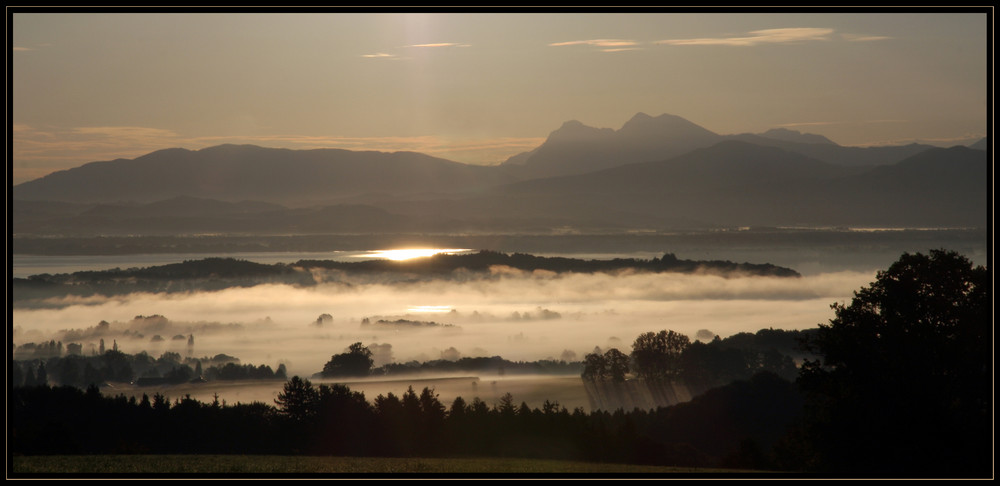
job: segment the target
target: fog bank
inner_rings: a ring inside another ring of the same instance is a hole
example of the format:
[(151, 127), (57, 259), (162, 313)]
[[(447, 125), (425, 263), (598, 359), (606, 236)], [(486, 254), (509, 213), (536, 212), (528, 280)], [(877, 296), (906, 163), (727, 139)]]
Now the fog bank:
[[(391, 345), (381, 359), (399, 362), (496, 355), (512, 360), (581, 358), (596, 346), (630, 351), (632, 340), (642, 332), (669, 329), (693, 336), (704, 328), (722, 336), (765, 329), (807, 329), (832, 318), (831, 303), (850, 301), (854, 291), (874, 281), (874, 272), (836, 272), (793, 278), (749, 277), (732, 278), (667, 273), (561, 274), (497, 269), (491, 278), (384, 283), (365, 281), (324, 283), (311, 288), (271, 285), (182, 294), (136, 294), (120, 297), (79, 299), (57, 309), (13, 309), (14, 345), (51, 340), (82, 343), (86, 354), (103, 336), (109, 349), (114, 341), (124, 353), (147, 352), (155, 357), (168, 350), (198, 357), (226, 354), (256, 365), (285, 363), (290, 374), (310, 375), (320, 370), (325, 362), (352, 343)], [(171, 337), (194, 335), (194, 348), (186, 348), (186, 342)], [(167, 319), (135, 319), (153, 314)], [(109, 324), (97, 329), (102, 320)]]

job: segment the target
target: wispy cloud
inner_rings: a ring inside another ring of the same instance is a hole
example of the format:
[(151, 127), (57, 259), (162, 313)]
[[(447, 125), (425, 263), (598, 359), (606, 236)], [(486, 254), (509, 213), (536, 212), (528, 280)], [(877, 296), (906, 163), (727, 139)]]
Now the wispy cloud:
[(892, 39), (891, 37), (885, 36), (864, 35), (860, 34), (841, 34), (842, 38), (850, 42), (867, 42), (887, 40)]
[(582, 45), (607, 48), (605, 51), (611, 52), (611, 50), (624, 50), (628, 48), (636, 48), (639, 44), (638, 42), (630, 40), (616, 39), (591, 39), (589, 40), (582, 40), (562, 42), (552, 43), (548, 45), (551, 47), (557, 47)]
[(14, 46), (16, 47), (12, 47), (12, 51), (18, 52), (23, 51), (31, 51), (36, 50), (32, 48), (22, 47), (18, 47)]
[[(866, 42), (886, 40), (891, 38), (884, 36), (853, 34), (840, 34), (834, 37), (835, 29), (827, 28), (811, 28), (797, 27), (756, 30), (740, 36), (707, 37), (699, 38), (662, 40), (651, 43), (657, 45), (685, 46), (694, 45), (746, 46), (753, 46), (765, 44), (786, 44), (819, 41), (845, 40), (851, 42)], [(588, 46), (602, 48), (602, 52), (615, 52), (642, 49), (643, 42), (625, 39), (588, 39), (551, 43), (547, 45), (553, 47), (576, 46)]]
[(823, 41), (830, 40), (834, 30), (827, 28), (778, 28), (750, 31), (747, 36), (735, 37), (715, 37), (684, 39), (673, 39), (657, 41), (657, 44), (681, 46), (682, 45), (712, 45), (735, 46), (753, 46), (763, 44), (773, 44), (796, 43), (808, 41)]
[(779, 127), (783, 127), (816, 126), (842, 125), (849, 124), (876, 124), (899, 123), (906, 123), (910, 120), (898, 119), (876, 119), (872, 120), (840, 121), (823, 121), (801, 122), (795, 122), (776, 125)]
[(424, 48), (447, 47), (471, 47), (471, 44), (447, 43), (430, 43), (426, 44), (416, 44), (404, 46), (402, 47), (411, 48)]
[(775, 125), (776, 127), (783, 128), (812, 127), (817, 126), (823, 126), (840, 125), (846, 122), (832, 121), (814, 121), (812, 122), (794, 122)]
[[(399, 49), (426, 48), (446, 48), (453, 47), (458, 48), (471, 47), (471, 44), (453, 43), (437, 43), (415, 44), (400, 46)], [(407, 57), (402, 57), (396, 54), (381, 52), (370, 54), (364, 54), (359, 57), (370, 59), (401, 60), (410, 59)]]
[(921, 138), (900, 138), (863, 143), (856, 145), (860, 147), (870, 147), (895, 146), (913, 144), (920, 144), (944, 147), (949, 147), (957, 145), (968, 145), (976, 142), (987, 136), (982, 133), (967, 133), (962, 135), (953, 137)]
[(634, 47), (630, 48), (613, 48), (603, 49), (600, 51), (605, 52), (620, 52), (629, 51), (642, 50), (642, 48), (638, 47)]
[(12, 154), (13, 170), (11, 182), (15, 184), (40, 177), (52, 172), (80, 165), (86, 162), (136, 157), (159, 149), (180, 146), (182, 138), (173, 131), (149, 127), (103, 126), (66, 128), (35, 127), (23, 124), (15, 124), (12, 128)]

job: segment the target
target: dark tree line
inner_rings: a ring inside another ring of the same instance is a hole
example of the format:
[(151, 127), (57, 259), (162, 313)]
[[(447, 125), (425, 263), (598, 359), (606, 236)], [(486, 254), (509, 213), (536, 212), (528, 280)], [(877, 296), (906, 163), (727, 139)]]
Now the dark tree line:
[(792, 356), (807, 355), (802, 347), (812, 331), (788, 331), (765, 329), (755, 333), (741, 333), (722, 340), (717, 336), (710, 342), (691, 341), (687, 336), (673, 331), (645, 332), (635, 339), (630, 354), (626, 354), (615, 348), (587, 354), (584, 359), (583, 379), (595, 382), (624, 382), (629, 377), (650, 383), (669, 382), (682, 383), (694, 396), (715, 387), (748, 378), (761, 371), (771, 372), (793, 381), (799, 373)]
[(273, 405), (258, 402), (246, 404), (203, 403), (188, 397), (172, 400), (159, 394), (141, 399), (103, 396), (94, 386), (88, 389), (40, 386), (16, 388), (10, 397), (11, 417), (8, 429), (10, 451), (16, 454), (294, 454), (368, 456), (468, 457), (473, 456), (546, 458), (684, 466), (768, 467), (776, 461), (764, 455), (747, 455), (746, 449), (769, 450), (777, 435), (794, 419), (798, 393), (792, 383), (770, 374), (762, 374), (677, 406), (654, 410), (584, 412), (579, 408), (571, 411), (550, 400), (537, 409), (518, 402), (508, 393), (495, 403), (458, 397), (449, 404), (442, 403), (432, 388), (417, 392), (411, 387), (403, 395), (378, 395), (373, 401), (343, 385), (315, 385), (296, 376), (289, 380)]
[(320, 268), (341, 270), (347, 272), (406, 272), (426, 275), (447, 274), (459, 269), (482, 272), (488, 271), (490, 267), (500, 265), (528, 271), (545, 270), (556, 272), (577, 272), (581, 273), (612, 272), (629, 269), (657, 272), (678, 272), (689, 273), (703, 271), (725, 274), (737, 272), (745, 274), (790, 277), (800, 276), (794, 270), (769, 264), (736, 263), (728, 261), (700, 261), (679, 259), (673, 253), (667, 253), (661, 258), (644, 259), (620, 258), (605, 260), (590, 260), (562, 257), (544, 257), (521, 253), (509, 254), (486, 249), (475, 253), (463, 254), (439, 254), (428, 257), (402, 261), (374, 260), (355, 262), (300, 260), (294, 265), (306, 268)]
[(459, 255), (440, 254), (406, 261), (374, 260), (351, 262), (301, 260), (293, 264), (263, 264), (230, 258), (214, 258), (150, 267), (77, 272), (70, 274), (40, 274), (12, 280), (12, 297), (15, 302), (61, 295), (117, 295), (135, 292), (180, 292), (254, 286), (263, 283), (281, 283), (304, 286), (317, 285), (310, 269), (321, 268), (356, 273), (398, 273), (417, 274), (433, 277), (446, 276), (460, 269), (473, 272), (486, 273), (491, 266), (502, 265), (529, 271), (544, 270), (559, 272), (613, 272), (630, 269), (654, 272), (711, 272), (726, 275), (735, 273), (787, 277), (799, 277), (794, 270), (769, 264), (736, 263), (728, 261), (699, 261), (678, 259), (673, 253), (666, 253), (662, 258), (634, 259), (588, 260), (558, 257), (541, 257), (522, 253), (507, 254), (483, 249), (478, 253)]
[(395, 376), (420, 373), (456, 373), (454, 372), (513, 374), (574, 374), (579, 372), (581, 363), (549, 360), (541, 360), (529, 362), (517, 361), (510, 361), (498, 356), (488, 357), (466, 357), (455, 360), (440, 359), (423, 362), (391, 363), (374, 368), (373, 351), (359, 342), (351, 344), (343, 353), (333, 355), (321, 371), (313, 376), (320, 378), (344, 378), (374, 376)]
[[(143, 351), (133, 355), (112, 349), (93, 356), (86, 356), (75, 354), (50, 357), (46, 359), (16, 360), (10, 363), (10, 384), (15, 387), (49, 384), (64, 385), (84, 388), (109, 382), (147, 384), (176, 384), (198, 379), (212, 380), (287, 379), (284, 365), (279, 365), (277, 372), (267, 365), (239, 364), (235, 358), (223, 355), (212, 358), (182, 358), (180, 354), (173, 352), (165, 352), (157, 359)], [(204, 369), (201, 362), (210, 363)]]

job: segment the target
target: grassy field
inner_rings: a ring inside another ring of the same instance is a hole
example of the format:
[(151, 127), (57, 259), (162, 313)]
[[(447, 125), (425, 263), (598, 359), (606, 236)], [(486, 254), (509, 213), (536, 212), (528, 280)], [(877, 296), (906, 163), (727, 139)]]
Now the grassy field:
[(608, 475), (691, 475), (740, 474), (740, 471), (707, 469), (661, 467), (650, 466), (507, 458), (391, 458), (284, 456), (198, 455), (101, 455), (97, 456), (15, 456), (11, 458), (12, 470), (7, 472), (14, 477), (113, 475), (140, 476), (171, 475), (237, 475), (288, 476), (305, 475), (567, 475), (585, 474)]

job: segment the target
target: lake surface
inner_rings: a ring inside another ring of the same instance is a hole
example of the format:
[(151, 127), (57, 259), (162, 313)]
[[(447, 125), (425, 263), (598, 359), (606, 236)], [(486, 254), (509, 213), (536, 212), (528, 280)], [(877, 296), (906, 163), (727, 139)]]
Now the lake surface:
[[(347, 238), (329, 236), (274, 238), (262, 237), (178, 238), (161, 244), (203, 248), (218, 240), (221, 247), (261, 244), (276, 247), (270, 251), (203, 251), (75, 255), (72, 247), (62, 246), (63, 252), (49, 250), (32, 253), (32, 248), (48, 241), (18, 244), (16, 239), (8, 270), (13, 278), (46, 273), (54, 274), (81, 271), (154, 266), (213, 257), (229, 257), (267, 264), (290, 263), (305, 259), (318, 260), (354, 261), (386, 257), (385, 251), (420, 247), (412, 245), (398, 247), (358, 246), (358, 244), (402, 240), (421, 240), (426, 248), (485, 249), (510, 253), (528, 253), (540, 256), (561, 256), (585, 259), (635, 258), (648, 260), (671, 252), (681, 259), (733, 261), (739, 263), (769, 263), (794, 269), (804, 275), (850, 270), (867, 271), (886, 268), (904, 252), (925, 252), (939, 247), (957, 251), (979, 264), (987, 264), (988, 231), (984, 229), (785, 229), (765, 231), (740, 230), (681, 233), (654, 233), (585, 235), (426, 235), (419, 238), (388, 235), (363, 235)], [(91, 240), (86, 240), (87, 247), (95, 243)], [(330, 251), (313, 251), (322, 248)]]
[(114, 255), (35, 255), (15, 254), (11, 256), (13, 278), (25, 278), (31, 275), (72, 273), (79, 271), (99, 271), (117, 268), (125, 269), (150, 267), (216, 257), (232, 258), (265, 264), (292, 263), (301, 260), (357, 261), (378, 258), (377, 250), (369, 251), (286, 252), (266, 252), (214, 253), (170, 253)]

